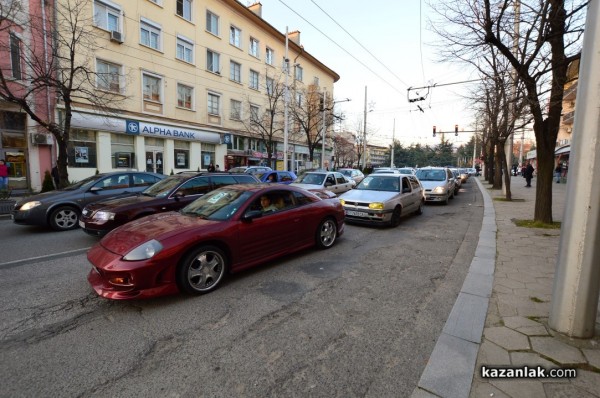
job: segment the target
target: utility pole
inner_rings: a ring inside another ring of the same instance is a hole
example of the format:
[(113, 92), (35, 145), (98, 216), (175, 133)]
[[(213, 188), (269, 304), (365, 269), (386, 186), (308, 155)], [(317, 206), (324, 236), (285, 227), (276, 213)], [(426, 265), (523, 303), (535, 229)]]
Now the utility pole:
[(325, 169), (325, 164), (324, 166), (325, 158), (325, 150), (326, 128), (326, 105), (327, 93), (324, 88), (323, 95), (322, 120), (322, 146), (321, 165), (321, 169)]
[(366, 150), (367, 146), (366, 142), (367, 128), (367, 86), (365, 86), (365, 90), (364, 111), (364, 121), (363, 142), (363, 171), (366, 167)]
[(600, 209), (598, 205), (600, 201), (600, 132), (597, 127), (600, 116), (600, 53), (600, 5), (598, 1), (592, 1), (588, 3), (587, 17), (581, 58), (579, 80), (570, 158), (569, 176), (566, 189), (567, 194), (563, 221), (561, 229), (557, 266), (555, 274), (549, 322), (550, 327), (571, 337), (582, 338), (590, 338), (594, 337), (600, 285)]
[(289, 96), (288, 77), (289, 69), (288, 46), (288, 28), (286, 25), (285, 50), (285, 69), (284, 106), (284, 166), (283, 170), (288, 172), (288, 136), (289, 132), (288, 109)]
[(394, 166), (394, 156), (395, 138), (395, 120), (394, 118), (393, 125), (392, 141), (391, 154), (391, 160), (390, 167), (393, 168)]

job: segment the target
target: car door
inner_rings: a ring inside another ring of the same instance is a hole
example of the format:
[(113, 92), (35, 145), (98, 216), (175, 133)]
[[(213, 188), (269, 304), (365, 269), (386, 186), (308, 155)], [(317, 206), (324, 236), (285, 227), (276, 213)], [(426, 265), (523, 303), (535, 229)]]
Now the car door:
[(342, 193), (348, 191), (352, 189), (352, 183), (347, 180), (341, 173), (337, 172), (334, 173), (334, 177), (336, 180), (336, 184), (338, 188), (336, 193)]
[(129, 173), (120, 173), (104, 177), (96, 182), (84, 195), (80, 202), (82, 206), (98, 201), (131, 193), (130, 182), (130, 177)]
[[(240, 262), (249, 263), (260, 261), (264, 258), (285, 253), (296, 243), (297, 231), (299, 225), (301, 221), (300, 217), (294, 216), (294, 209), (293, 202), (288, 191), (271, 191), (266, 194), (271, 199), (271, 203), (278, 203), (281, 198), (284, 202), (284, 206), (276, 211), (262, 214), (259, 218), (255, 218), (248, 222), (241, 222), (239, 230), (238, 241), (239, 250), (238, 254)], [(260, 199), (263, 194), (259, 193), (251, 202), (244, 212), (261, 210), (261, 206)]]

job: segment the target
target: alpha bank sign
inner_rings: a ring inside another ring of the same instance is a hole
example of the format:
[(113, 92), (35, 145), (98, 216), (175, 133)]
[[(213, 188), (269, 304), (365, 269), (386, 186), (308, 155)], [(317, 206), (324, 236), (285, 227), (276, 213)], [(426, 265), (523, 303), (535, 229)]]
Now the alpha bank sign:
[(130, 135), (138, 135), (162, 138), (170, 138), (183, 140), (198, 141), (209, 143), (219, 143), (220, 139), (220, 134), (212, 132), (188, 129), (177, 127), (161, 125), (144, 122), (133, 120), (126, 120), (126, 133)]

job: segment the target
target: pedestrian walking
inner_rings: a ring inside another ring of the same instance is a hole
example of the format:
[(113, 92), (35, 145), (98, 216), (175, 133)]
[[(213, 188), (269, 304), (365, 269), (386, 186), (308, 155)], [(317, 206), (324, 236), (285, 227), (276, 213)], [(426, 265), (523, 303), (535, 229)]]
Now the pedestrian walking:
[(0, 190), (7, 190), (8, 188), (8, 167), (5, 162), (4, 160), (0, 159)]
[(531, 181), (533, 177), (534, 169), (530, 162), (528, 163), (525, 169), (524, 176), (526, 180), (526, 187), (531, 187)]
[(214, 172), (215, 170), (215, 168), (213, 164), (211, 163), (210, 163), (207, 169), (209, 173), (210, 172)]
[(560, 183), (561, 178), (562, 174), (562, 166), (560, 161), (555, 169), (554, 174), (555, 172), (556, 183)]

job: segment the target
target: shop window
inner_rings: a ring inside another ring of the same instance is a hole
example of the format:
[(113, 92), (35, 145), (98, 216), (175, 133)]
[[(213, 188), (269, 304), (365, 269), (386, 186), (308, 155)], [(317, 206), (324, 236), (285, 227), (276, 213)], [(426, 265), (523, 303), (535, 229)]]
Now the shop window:
[(211, 144), (202, 144), (202, 168), (206, 170), (211, 163), (216, 166), (215, 157), (215, 145)]
[(72, 130), (69, 137), (69, 141), (67, 146), (68, 162), (69, 167), (78, 168), (97, 168), (97, 151), (96, 136), (94, 131), (82, 130)]
[(175, 141), (174, 157), (175, 161), (175, 169), (190, 169), (189, 162), (190, 156), (189, 143), (184, 141)]
[(10, 130), (25, 131), (25, 126), (26, 116), (24, 113), (8, 112), (0, 112), (0, 128), (4, 130)]
[(135, 160), (134, 137), (121, 134), (111, 134), (111, 152), (112, 168), (135, 168)]

